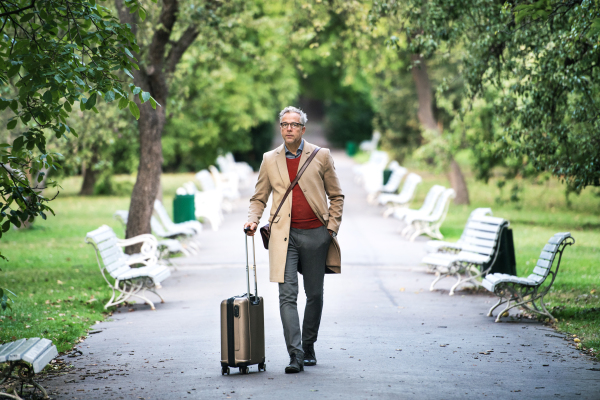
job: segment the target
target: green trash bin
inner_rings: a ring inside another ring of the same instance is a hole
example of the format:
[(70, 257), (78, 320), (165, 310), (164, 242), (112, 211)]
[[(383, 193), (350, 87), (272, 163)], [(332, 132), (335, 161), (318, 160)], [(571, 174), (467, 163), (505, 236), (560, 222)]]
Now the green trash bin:
[(356, 142), (350, 141), (346, 143), (346, 149), (347, 155), (352, 157), (353, 156), (357, 153), (357, 146)]
[(173, 202), (173, 210), (174, 222), (177, 223), (195, 220), (195, 197), (192, 193), (188, 195), (176, 195)]
[(389, 169), (385, 169), (383, 172), (383, 185), (387, 184), (390, 178), (393, 171)]

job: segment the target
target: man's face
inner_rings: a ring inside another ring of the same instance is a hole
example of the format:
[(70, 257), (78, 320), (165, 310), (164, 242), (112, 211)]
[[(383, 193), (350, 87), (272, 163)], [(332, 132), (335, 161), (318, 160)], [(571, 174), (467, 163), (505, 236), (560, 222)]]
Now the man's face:
[(295, 147), (300, 145), (303, 135), (305, 131), (305, 126), (301, 126), (295, 127), (290, 124), (300, 124), (300, 115), (294, 112), (288, 112), (282, 117), (281, 122), (284, 126), (280, 127), (281, 133), (285, 143), (289, 146)]

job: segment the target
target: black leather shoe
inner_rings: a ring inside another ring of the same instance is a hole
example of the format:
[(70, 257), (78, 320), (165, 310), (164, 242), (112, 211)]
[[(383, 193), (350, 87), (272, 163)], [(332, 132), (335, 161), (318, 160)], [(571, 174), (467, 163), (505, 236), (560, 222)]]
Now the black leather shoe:
[(311, 345), (303, 345), (304, 355), (304, 365), (307, 366), (313, 366), (317, 364), (317, 362), (314, 350), (314, 344), (309, 344)]
[(285, 368), (285, 373), (298, 373), (304, 370), (304, 366), (303, 359), (304, 355), (301, 353), (292, 352), (290, 356), (290, 361), (289, 365)]

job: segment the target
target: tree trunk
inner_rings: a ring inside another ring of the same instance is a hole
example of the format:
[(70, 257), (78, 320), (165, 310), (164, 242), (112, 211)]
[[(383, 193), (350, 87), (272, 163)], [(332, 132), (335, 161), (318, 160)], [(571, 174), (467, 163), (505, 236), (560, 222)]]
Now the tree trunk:
[(470, 203), (468, 188), (462, 172), (457, 162), (452, 157), (450, 165), (450, 170), (448, 174), (449, 179), (452, 187), (456, 193), (456, 197), (454, 200), (455, 204), (462, 204), (469, 205)]
[[(433, 113), (433, 93), (429, 77), (425, 60), (419, 55), (413, 54), (411, 57), (413, 65), (412, 74), (416, 89), (419, 104), (418, 115), (418, 119), (425, 129), (434, 131), (440, 134), (442, 133)], [(448, 176), (451, 185), (456, 193), (455, 204), (470, 204), (468, 189), (464, 176), (458, 163), (454, 160), (453, 155), (450, 155), (450, 169), (448, 172)]]
[[(135, 85), (147, 92), (160, 104), (154, 111), (149, 102), (141, 104), (137, 96), (135, 100), (140, 110), (140, 116), (138, 124), (140, 147), (140, 156), (137, 179), (132, 193), (126, 232), (127, 238), (152, 232), (150, 222), (153, 211), (153, 204), (159, 192), (163, 161), (161, 137), (166, 118), (166, 108), (169, 91), (167, 76), (173, 74), (177, 65), (184, 53), (199, 35), (198, 26), (192, 23), (183, 32), (177, 41), (171, 41), (171, 35), (178, 16), (179, 8), (179, 0), (163, 0), (159, 18), (150, 43), (146, 52), (147, 63), (141, 69), (132, 71)], [(115, 4), (119, 14), (120, 21), (131, 26), (133, 34), (137, 35), (136, 14), (130, 12), (124, 5), (124, 0), (115, 0)], [(206, 1), (204, 5), (207, 9), (217, 9), (223, 2), (217, 1)], [(141, 245), (128, 247), (127, 252), (131, 254), (139, 251)], [(167, 53), (167, 45), (171, 45)]]
[(95, 148), (92, 146), (92, 156), (89, 163), (83, 170), (83, 181), (79, 196), (90, 196), (94, 194), (94, 188), (98, 177), (99, 171), (93, 169), (93, 165), (95, 165), (98, 161), (98, 156)]
[[(127, 238), (151, 232), (150, 221), (153, 211), (153, 205), (159, 189), (163, 158), (162, 153), (161, 135), (165, 122), (165, 106), (153, 110), (149, 103), (140, 104), (140, 118), (138, 124), (140, 147), (140, 159), (137, 178), (132, 194), (126, 231)], [(128, 251), (137, 252), (137, 248), (132, 248)]]

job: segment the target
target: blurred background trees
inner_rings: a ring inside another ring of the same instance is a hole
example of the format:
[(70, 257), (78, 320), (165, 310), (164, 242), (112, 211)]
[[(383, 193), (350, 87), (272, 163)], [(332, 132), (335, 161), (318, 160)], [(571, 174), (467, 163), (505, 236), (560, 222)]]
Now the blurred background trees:
[[(83, 2), (81, 12), (90, 12), (110, 25), (85, 25), (84, 42), (67, 39), (59, 10), (32, 15), (25, 1), (0, 9), (0, 20), (3, 24), (1, 122), (9, 128), (2, 133), (2, 164), (15, 154), (30, 167), (28, 188), (49, 176), (84, 175), (81, 195), (115, 193), (110, 177), (116, 173), (135, 174), (153, 190), (136, 195), (145, 203), (136, 229), (146, 229), (149, 207), (159, 191), (158, 179), (162, 171), (196, 171), (213, 163), (218, 155), (229, 151), (258, 168), (263, 152), (272, 148), (278, 110), (292, 103), (306, 108), (316, 129), (322, 129), (333, 147), (369, 139), (375, 129), (382, 133), (381, 146), (401, 162), (410, 157), (447, 174), (462, 203), (470, 201), (462, 169), (485, 181), (501, 174), (501, 187), (509, 183), (511, 196), (515, 201), (524, 184), (515, 178), (549, 179), (551, 175), (565, 182), (566, 190), (576, 193), (587, 186), (600, 186), (600, 136), (598, 132), (598, 76), (600, 9), (598, 2), (561, 0), (498, 2), (490, 0), (409, 0), (402, 2), (391, 0), (308, 0), (303, 2), (190, 0), (139, 3), (119, 0), (93, 8), (93, 2)], [(90, 57), (103, 57), (113, 75), (104, 75), (91, 63), (72, 65), (41, 61), (39, 72), (28, 67), (26, 40), (29, 35), (60, 37), (55, 49), (84, 48), (89, 40)], [(54, 27), (39, 25), (39, 18), (58, 21)], [(33, 115), (45, 115), (46, 122), (33, 122)], [(3, 182), (11, 181), (6, 169), (1, 169)], [(104, 37), (111, 51), (94, 34)], [(35, 2), (40, 11), (47, 2)]]

